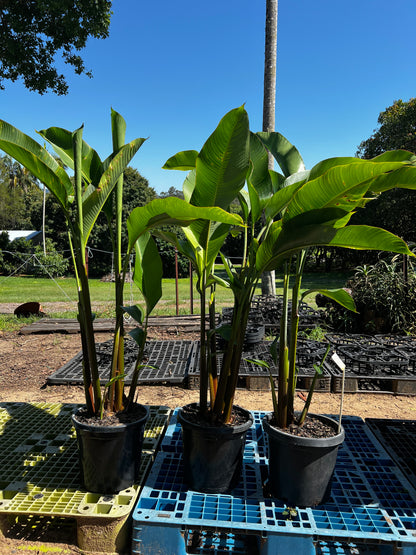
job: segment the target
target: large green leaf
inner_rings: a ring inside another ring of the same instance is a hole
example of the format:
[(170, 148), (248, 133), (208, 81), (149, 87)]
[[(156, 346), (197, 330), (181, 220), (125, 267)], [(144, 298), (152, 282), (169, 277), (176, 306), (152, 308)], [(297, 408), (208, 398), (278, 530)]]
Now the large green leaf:
[(164, 163), (163, 169), (186, 170), (191, 170), (195, 168), (198, 152), (194, 150), (190, 150), (186, 151), (182, 151), (171, 157)]
[(67, 211), (69, 203), (72, 201), (74, 194), (74, 188), (69, 177), (47, 150), (41, 146), (30, 137), (26, 135), (16, 128), (4, 121), (0, 120), (0, 148), (20, 163), (45, 185), (56, 198), (63, 208)]
[(188, 173), (188, 174), (184, 181), (183, 186), (184, 199), (188, 202), (190, 202), (195, 186), (196, 180), (196, 172), (197, 171), (193, 170)]
[(244, 108), (240, 107), (230, 111), (222, 118), (215, 130), (204, 144), (196, 160), (196, 176), (195, 185), (190, 202), (196, 206), (217, 206), (224, 209), (228, 209), (229, 205), (237, 196), (239, 191), (243, 188), (249, 164), (249, 127), (248, 116)]
[[(67, 130), (57, 127), (52, 127), (37, 132), (48, 141), (64, 164), (73, 170), (74, 168), (74, 158), (72, 142), (73, 133)], [(89, 146), (84, 140), (82, 143), (82, 167), (81, 165), (83, 179), (88, 183), (97, 184), (102, 173), (102, 163), (96, 151)]]
[(371, 159), (375, 162), (379, 162), (390, 161), (388, 162), (397, 161), (401, 161), (409, 163), (416, 166), (416, 155), (412, 152), (401, 149), (397, 149), (399, 150), (388, 151), (381, 154)]
[(161, 199), (155, 199), (143, 207), (137, 207), (131, 213), (127, 221), (127, 225), (129, 236), (129, 251), (133, 248), (135, 241), (146, 231), (168, 224), (183, 226), (187, 226), (199, 219), (203, 219), (235, 225), (244, 225), (240, 216), (236, 214), (231, 214), (217, 207), (199, 207), (193, 206), (181, 199), (172, 197)]
[(145, 233), (139, 237), (135, 245), (136, 256), (134, 274), (134, 281), (142, 293), (146, 303), (147, 315), (149, 315), (160, 299), (162, 295), (162, 286), (163, 268), (161, 259), (158, 250), (154, 241), (149, 233)]
[(265, 212), (266, 218), (270, 219), (273, 218), (283, 210), (289, 203), (292, 199), (297, 190), (303, 185), (303, 181), (286, 186), (285, 186), (274, 194), (267, 204)]
[(332, 206), (338, 206), (344, 209), (354, 210), (358, 202), (368, 190), (371, 181), (374, 177), (402, 166), (402, 162), (375, 163), (371, 161), (355, 159), (359, 162), (334, 166), (318, 177), (305, 183), (302, 187), (298, 189), (289, 205), (285, 214), (286, 220), (307, 211)]
[(380, 193), (393, 188), (399, 188), (416, 189), (416, 167), (410, 166), (412, 167), (406, 166), (389, 173), (378, 176), (369, 183), (369, 190), (374, 193)]
[(100, 178), (97, 188), (90, 194), (83, 199), (83, 232), (86, 241), (101, 210), (119, 178), (128, 165), (131, 160), (146, 139), (138, 138), (122, 147), (113, 158), (111, 162)]
[(265, 146), (271, 153), (278, 163), (285, 177), (289, 176), (305, 169), (303, 160), (299, 152), (294, 145), (292, 145), (282, 134), (275, 132), (258, 132), (257, 135), (261, 140)]
[(269, 172), (268, 163), (269, 162), (268, 153), (263, 144), (257, 135), (250, 133), (250, 167), (247, 178), (247, 182), (250, 198), (252, 219), (255, 223), (259, 218), (265, 205), (272, 196), (274, 192), (272, 179)]
[(354, 312), (357, 312), (355, 304), (353, 298), (350, 293), (344, 289), (334, 289), (330, 290), (326, 289), (321, 289), (310, 289), (302, 292), (301, 299), (303, 300), (307, 295), (312, 294), (320, 294), (325, 296), (335, 301), (342, 306)]
[(261, 273), (267, 270), (277, 269), (281, 263), (300, 250), (315, 246), (328, 246), (348, 248), (359, 250), (378, 250), (410, 255), (414, 256), (403, 240), (391, 233), (376, 227), (359, 225), (355, 226), (349, 226), (339, 229), (324, 225), (308, 225), (296, 228), (292, 227), (286, 230), (279, 221), (272, 225), (269, 234), (258, 250), (256, 260), (257, 271)]

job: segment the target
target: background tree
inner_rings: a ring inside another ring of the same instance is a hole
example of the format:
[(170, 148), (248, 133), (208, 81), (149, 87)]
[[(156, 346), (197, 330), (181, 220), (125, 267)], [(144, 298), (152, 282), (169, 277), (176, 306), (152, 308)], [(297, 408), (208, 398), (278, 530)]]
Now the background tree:
[(165, 192), (161, 192), (159, 195), (159, 198), (175, 197), (179, 198), (184, 199), (184, 195), (182, 191), (183, 190), (179, 190), (172, 186), (167, 190), (169, 191)]
[[(148, 180), (142, 176), (137, 169), (128, 167), (124, 173), (123, 200), (123, 211), (122, 218), (123, 222), (122, 233), (122, 248), (124, 253), (127, 249), (128, 240), (127, 233), (127, 228), (125, 224), (128, 216), (132, 209), (138, 206), (143, 206), (149, 202), (157, 196), (155, 190), (149, 186)], [(105, 215), (101, 213), (90, 236), (88, 245), (93, 249), (93, 258), (90, 258), (89, 265), (90, 277), (100, 277), (111, 272), (112, 268), (112, 263), (111, 254), (112, 250), (108, 233), (108, 227)]]
[(409, 101), (405, 102), (400, 99), (396, 101), (379, 114), (378, 119), (379, 128), (375, 129), (371, 137), (361, 142), (358, 148), (356, 155), (362, 158), (367, 159), (372, 158), (389, 150), (402, 149), (416, 153), (416, 98), (411, 98)]
[(73, 67), (76, 74), (85, 74), (91, 77), (91, 72), (86, 69), (82, 59), (78, 52), (84, 48), (89, 37), (100, 38), (108, 38), (112, 2), (108, 0), (56, 0), (45, 2), (36, 1), (24, 2), (13, 0), (1, 0), (0, 9), (0, 89), (4, 89), (6, 80), (15, 81), (21, 77), (27, 89), (43, 94), (49, 90), (59, 95), (67, 94), (68, 86), (63, 74), (59, 74), (55, 66), (55, 55), (61, 54), (65, 63)]
[[(358, 148), (356, 155), (366, 159), (372, 158), (389, 150), (402, 149), (407, 150), (416, 154), (416, 98), (412, 98), (408, 101), (398, 100), (379, 114), (378, 119), (379, 128), (375, 129), (371, 137), (361, 142)], [(387, 192), (368, 204), (364, 210), (353, 216), (352, 222), (381, 226), (403, 238), (407, 242), (416, 242), (416, 196), (414, 191), (403, 189), (395, 189)], [(365, 260), (375, 262), (375, 258)]]
[(41, 228), (33, 220), (34, 212), (41, 201), (42, 193), (38, 186), (37, 182), (30, 173), (25, 170), (17, 163), (13, 161), (7, 156), (0, 156), (0, 230), (12, 230), (33, 229), (37, 230)]

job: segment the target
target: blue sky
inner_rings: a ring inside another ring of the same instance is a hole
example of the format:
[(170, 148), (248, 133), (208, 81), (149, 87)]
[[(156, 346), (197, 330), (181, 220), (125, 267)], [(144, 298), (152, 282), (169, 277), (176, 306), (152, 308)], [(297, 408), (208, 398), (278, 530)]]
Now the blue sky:
[[(212, 0), (208, 3), (187, 0), (150, 2), (134, 0), (114, 0), (109, 39), (90, 41), (83, 53), (86, 66), (93, 70), (94, 79), (74, 75), (70, 67), (62, 66), (70, 86), (70, 93), (64, 97), (48, 94), (41, 96), (26, 90), (21, 83), (7, 83), (5, 91), (0, 91), (0, 116), (33, 137), (36, 130), (54, 125), (73, 130), (84, 122), (84, 138), (104, 159), (111, 151), (110, 126), (110, 107), (119, 111), (127, 121), (127, 140), (137, 137), (149, 137), (132, 163), (158, 192), (167, 191), (171, 185), (181, 189), (184, 173), (161, 170), (166, 159), (180, 150), (199, 149), (225, 112), (245, 103), (252, 131), (261, 130), (262, 118), (265, 0)], [(378, 114), (397, 99), (407, 100), (416, 95), (416, 77), (414, 57), (414, 23), (416, 16), (416, 0), (279, 0), (276, 128), (297, 146), (309, 168), (323, 158), (354, 155), (359, 143), (370, 136), (377, 123)]]

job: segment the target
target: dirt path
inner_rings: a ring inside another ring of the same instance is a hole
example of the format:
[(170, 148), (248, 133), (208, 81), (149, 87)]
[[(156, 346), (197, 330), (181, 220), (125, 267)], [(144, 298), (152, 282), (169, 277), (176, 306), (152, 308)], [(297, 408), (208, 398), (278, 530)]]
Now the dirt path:
[[(0, 401), (10, 401), (31, 402), (35, 401), (54, 402), (83, 402), (83, 391), (81, 386), (46, 386), (46, 378), (68, 361), (81, 350), (79, 334), (22, 335), (15, 333), (2, 333), (0, 337)], [(75, 529), (71, 522), (67, 526), (53, 527), (46, 527), (44, 536), (40, 534), (39, 527), (23, 526), (22, 523), (12, 525), (6, 538), (0, 539), (0, 553), (51, 553), (80, 554), (76, 546)], [(416, 419), (416, 397), (381, 394), (346, 394), (344, 404), (344, 414), (359, 416), (363, 418), (370, 417), (412, 419)], [(145, 404), (164, 405), (174, 408), (198, 399), (198, 392), (175, 386), (146, 386), (140, 388), (139, 401)], [(236, 400), (239, 405), (252, 410), (270, 411), (272, 407), (270, 393), (242, 390), (238, 390)], [(340, 395), (326, 393), (316, 393), (310, 410), (317, 412), (332, 414), (339, 412)], [(151, 333), (152, 339), (197, 339), (196, 334), (167, 334), (154, 329)], [(110, 333), (100, 333), (96, 339), (101, 343), (112, 337)], [(304, 402), (298, 397), (296, 401), (299, 409)]]

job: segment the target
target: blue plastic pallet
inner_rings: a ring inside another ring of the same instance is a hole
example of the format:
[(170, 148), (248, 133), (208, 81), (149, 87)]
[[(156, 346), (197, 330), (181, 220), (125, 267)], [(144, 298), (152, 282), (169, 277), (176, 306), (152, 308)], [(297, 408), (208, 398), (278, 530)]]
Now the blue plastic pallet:
[[(230, 495), (203, 494), (189, 490), (183, 479), (181, 435), (175, 412), (166, 433), (159, 453), (133, 513), (133, 553), (144, 555), (156, 553), (184, 554), (188, 552), (185, 537), (189, 530), (216, 531), (233, 535), (252, 534), (258, 537), (258, 551), (259, 555), (290, 554), (311, 555), (317, 552), (318, 540), (330, 542), (336, 539), (341, 553), (346, 553), (348, 543), (381, 544), (382, 550), (360, 552), (388, 555), (399, 546), (403, 555), (416, 555), (416, 493), (361, 419), (356, 417), (344, 417), (343, 422), (347, 437), (339, 452), (330, 501), (315, 508), (296, 509), (296, 513), (289, 519), (284, 502), (265, 496), (263, 484), (267, 476), (267, 447), (260, 422), (265, 413), (254, 412), (254, 423), (247, 436), (242, 475), (240, 482)], [(333, 549), (322, 553), (337, 553), (329, 542), (324, 549)]]

